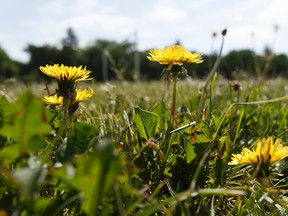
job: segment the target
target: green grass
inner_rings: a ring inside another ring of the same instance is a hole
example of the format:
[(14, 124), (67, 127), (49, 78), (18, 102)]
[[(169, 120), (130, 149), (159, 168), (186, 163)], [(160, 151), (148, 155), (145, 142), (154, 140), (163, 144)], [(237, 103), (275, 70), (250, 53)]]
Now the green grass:
[[(19, 83), (1, 85), (0, 123), (0, 214), (15, 215), (72, 215), (282, 215), (288, 214), (287, 201), (287, 167), (288, 163), (285, 159), (272, 168), (270, 176), (260, 180), (255, 178), (252, 166), (232, 166), (226, 165), (231, 159), (231, 154), (239, 153), (244, 147), (251, 148), (254, 141), (269, 136), (282, 139), (284, 145), (288, 145), (288, 97), (287, 80), (279, 79), (263, 81), (254, 80), (241, 81), (242, 87), (239, 93), (232, 90), (229, 80), (216, 79), (209, 87), (207, 98), (199, 113), (200, 90), (203, 84), (200, 80), (179, 81), (177, 89), (176, 110), (177, 119), (172, 134), (169, 128), (172, 85), (168, 85), (167, 81), (151, 82), (127, 82), (93, 83), (89, 85), (94, 91), (94, 96), (88, 101), (82, 102), (75, 115), (67, 136), (58, 138), (61, 131), (62, 113), (54, 107), (44, 107), (41, 97), (46, 94), (44, 84), (33, 84), (28, 87)], [(54, 89), (56, 84), (50, 84), (50, 90)]]

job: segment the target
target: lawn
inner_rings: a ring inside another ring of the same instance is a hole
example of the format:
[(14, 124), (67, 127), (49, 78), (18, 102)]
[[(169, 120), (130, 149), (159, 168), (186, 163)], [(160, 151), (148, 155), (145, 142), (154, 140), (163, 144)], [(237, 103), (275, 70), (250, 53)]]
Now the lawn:
[[(173, 81), (165, 79), (157, 81), (117, 82), (100, 83), (92, 81), (78, 84), (84, 89), (91, 88), (94, 92), (93, 96), (75, 104), (72, 111), (63, 98), (62, 106), (47, 105), (43, 104), (43, 98), (47, 93), (47, 88), (44, 83), (35, 83), (28, 85), (15, 81), (2, 83), (0, 89), (0, 215), (170, 215), (288, 215), (287, 198), (287, 170), (288, 160), (286, 159), (288, 140), (288, 88), (286, 79), (262, 80), (242, 80), (231, 82), (216, 74), (208, 84), (207, 89), (203, 89), (205, 81), (188, 78), (178, 81), (173, 95)], [(241, 153), (244, 148), (248, 150), (247, 163), (231, 164), (234, 156)], [(57, 87), (56, 83), (52, 82), (48, 85), (51, 94)], [(257, 154), (256, 145), (263, 146)], [(276, 150), (276, 143), (282, 145)]]

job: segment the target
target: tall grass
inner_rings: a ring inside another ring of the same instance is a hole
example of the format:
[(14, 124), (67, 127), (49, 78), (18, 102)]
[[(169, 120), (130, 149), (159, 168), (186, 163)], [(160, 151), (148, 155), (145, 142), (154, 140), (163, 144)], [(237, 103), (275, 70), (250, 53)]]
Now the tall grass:
[[(288, 161), (284, 160), (272, 167), (270, 176), (262, 182), (255, 178), (252, 166), (228, 166), (232, 154), (239, 153), (245, 147), (252, 149), (256, 140), (269, 136), (282, 139), (287, 146), (288, 134), (287, 79), (241, 81), (241, 89), (235, 91), (229, 81), (215, 77), (208, 87), (208, 96), (204, 102), (199, 119), (198, 108), (203, 81), (188, 79), (177, 83), (176, 119), (173, 131), (169, 130), (169, 124), (172, 88), (166, 81), (152, 82), (124, 82), (94, 83), (89, 86), (96, 92), (91, 100), (81, 103), (66, 137), (56, 143), (52, 143), (61, 126), (62, 115), (58, 107), (43, 107), (42, 96), (46, 94), (44, 84), (27, 86), (17, 85), (19, 89), (12, 89), (10, 85), (1, 85), (0, 125), (0, 214), (7, 215), (284, 215), (288, 213), (287, 204), (287, 169)], [(50, 145), (57, 145), (52, 156), (46, 151)]]

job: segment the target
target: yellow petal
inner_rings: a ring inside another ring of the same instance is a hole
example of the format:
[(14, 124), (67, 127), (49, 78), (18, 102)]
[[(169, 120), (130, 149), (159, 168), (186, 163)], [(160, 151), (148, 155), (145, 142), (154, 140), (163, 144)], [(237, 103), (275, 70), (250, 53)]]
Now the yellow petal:
[(179, 45), (175, 45), (162, 49), (154, 49), (150, 50), (147, 57), (150, 61), (154, 61), (159, 63), (161, 64), (165, 64), (169, 66), (168, 70), (172, 68), (173, 65), (184, 65), (182, 64), (186, 62), (189, 63), (193, 63), (198, 64), (203, 62), (202, 58), (200, 53), (192, 53), (187, 50), (181, 46)]
[(277, 141), (273, 145), (273, 139), (272, 137), (268, 137), (267, 139), (263, 138), (262, 140), (258, 140), (256, 150), (252, 151), (246, 148), (243, 149), (240, 154), (232, 154), (232, 158), (231, 162), (227, 163), (230, 165), (245, 164), (250, 164), (256, 166), (259, 162), (260, 158), (263, 158), (263, 163), (267, 163), (271, 165), (272, 165), (287, 157), (288, 157), (288, 146), (283, 146), (280, 139), (275, 140)]
[(62, 80), (66, 80), (70, 82), (78, 82), (87, 80), (91, 80), (92, 78), (89, 77), (91, 73), (91, 71), (87, 70), (86, 67), (82, 68), (82, 66), (77, 67), (73, 66), (64, 66), (63, 64), (59, 66), (58, 64), (53, 64), (55, 65), (46, 65), (44, 68), (43, 66), (39, 67), (42, 72), (52, 78), (54, 78), (60, 81)]

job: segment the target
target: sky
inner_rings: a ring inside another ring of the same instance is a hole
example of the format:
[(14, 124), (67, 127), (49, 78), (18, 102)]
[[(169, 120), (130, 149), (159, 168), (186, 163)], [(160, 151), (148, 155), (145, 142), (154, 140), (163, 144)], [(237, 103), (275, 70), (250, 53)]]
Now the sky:
[[(139, 50), (145, 50), (155, 48), (163, 48), (171, 45), (178, 41), (187, 49), (205, 54), (209, 54), (219, 50), (221, 42), (221, 31), (227, 27), (227, 33), (225, 37), (223, 53), (227, 53), (232, 50), (251, 49), (259, 53), (263, 52), (266, 45), (270, 46), (276, 53), (288, 54), (288, 25), (287, 0), (25, 0), (0, 0), (1, 5), (0, 20), (0, 46), (12, 59), (24, 62), (28, 61), (29, 57), (25, 50), (28, 44), (39, 46), (46, 44), (61, 46), (61, 41), (66, 35), (68, 28), (72, 28), (78, 38), (81, 47), (89, 46), (99, 39), (113, 40), (120, 43), (127, 40), (132, 42), (136, 41)], [(213, 33), (218, 33), (214, 38)]]

